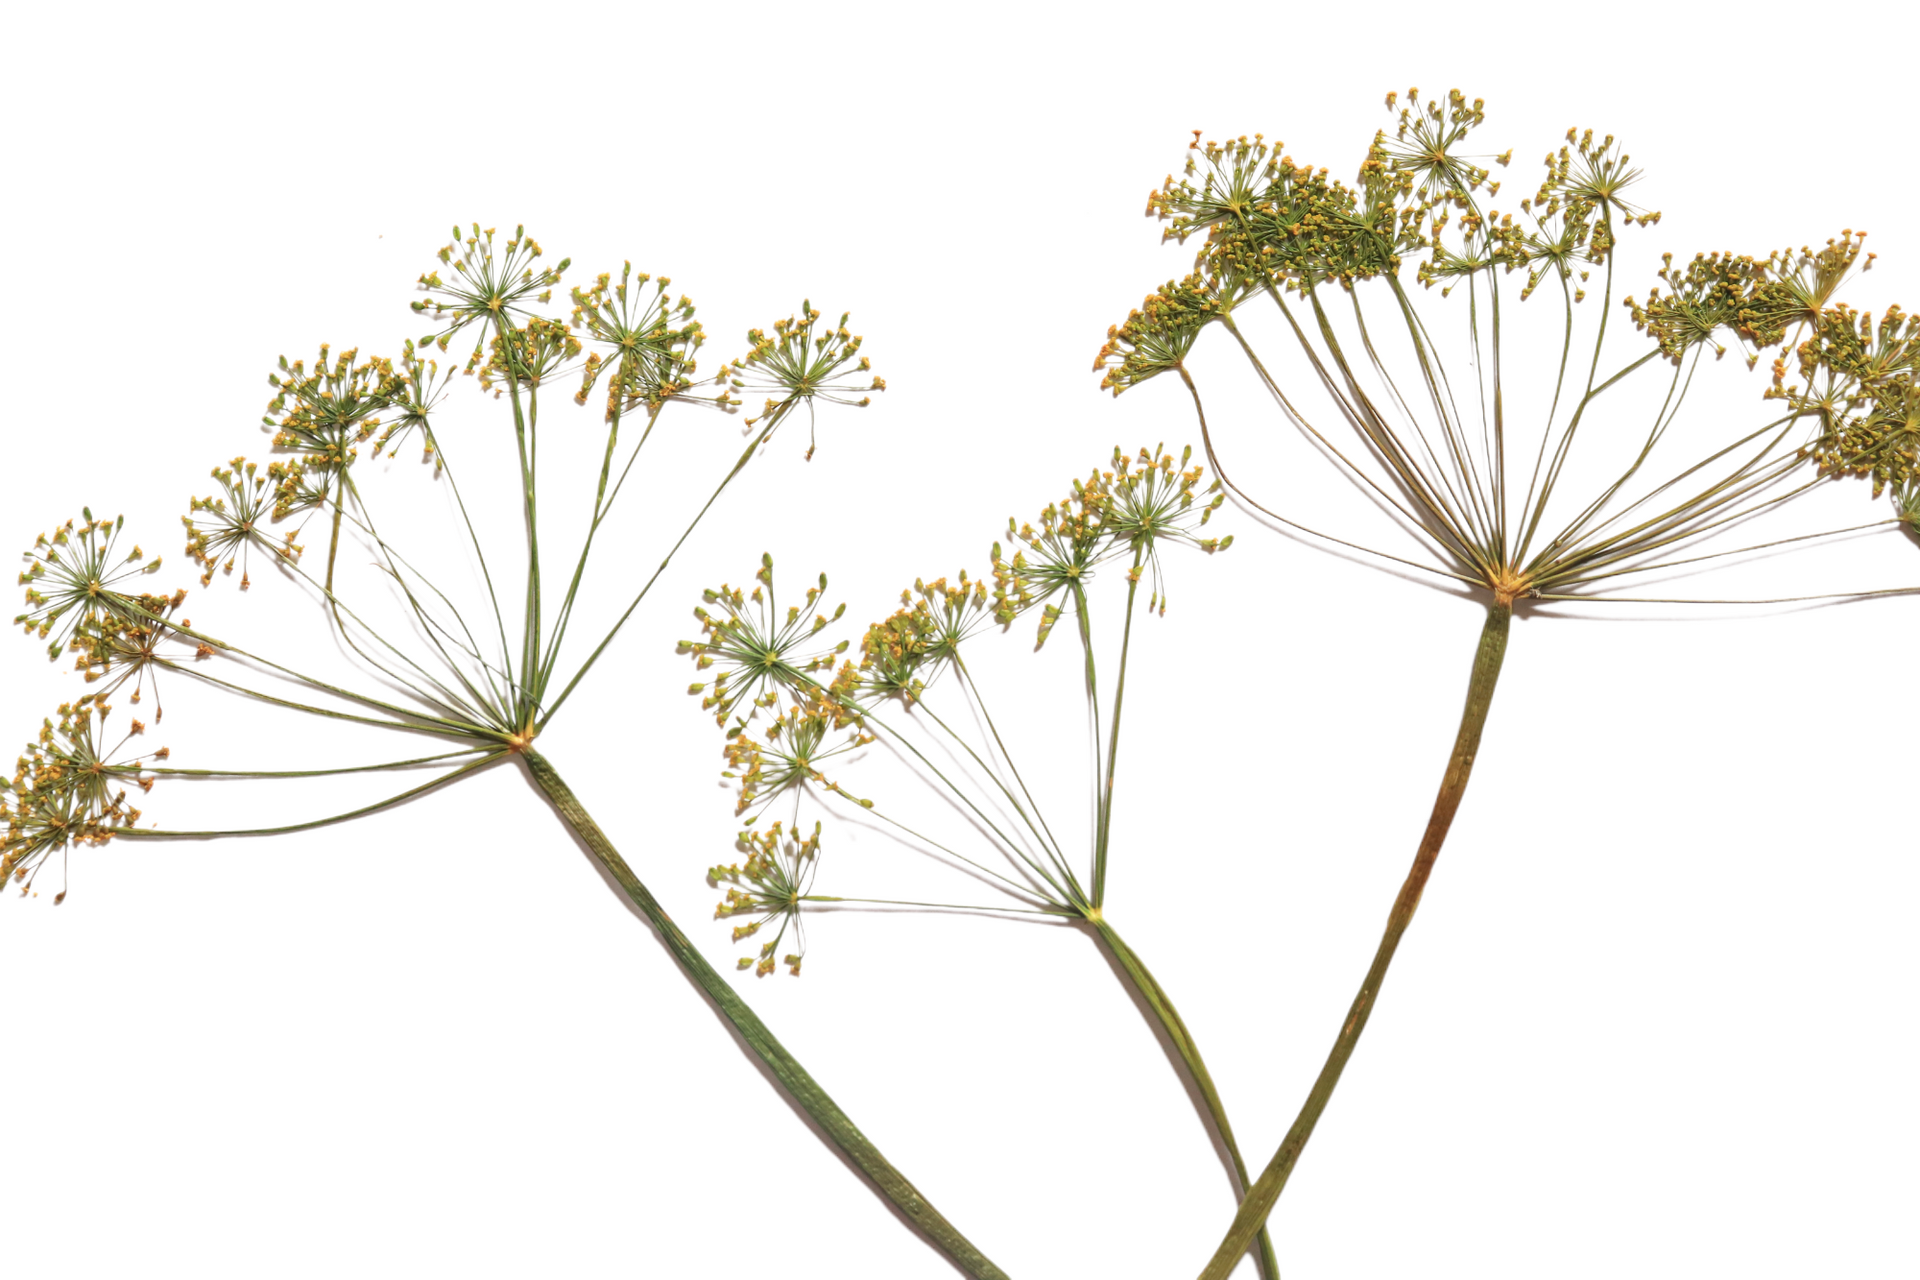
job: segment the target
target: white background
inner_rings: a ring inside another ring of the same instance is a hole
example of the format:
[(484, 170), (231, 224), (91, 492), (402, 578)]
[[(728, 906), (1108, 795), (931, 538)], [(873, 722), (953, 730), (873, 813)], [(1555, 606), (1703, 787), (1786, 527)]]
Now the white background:
[[(781, 436), (674, 566), (543, 748), (716, 965), (734, 956), (701, 875), (732, 834), (716, 734), (687, 704), (680, 639), (701, 584), (744, 577), (765, 547), (793, 583), (823, 567), (863, 620), (911, 578), (974, 566), (1010, 511), (1027, 516), (1116, 445), (1191, 438), (1191, 411), (1173, 385), (1106, 400), (1087, 369), (1107, 325), (1189, 260), (1138, 215), (1194, 130), (1277, 133), (1293, 155), (1351, 173), (1394, 86), (1486, 96), (1488, 151), (1514, 144), (1516, 188), (1572, 122), (1621, 134), (1666, 220), (1629, 241), (1639, 292), (1659, 251), (1765, 250), (1867, 226), (1882, 263), (1848, 295), (1865, 308), (1920, 296), (1902, 40), (1858, 29), (1807, 57), (1805, 20), (1604, 11), (968, 7), (964, 16), (808, 6), (540, 11), (478, 5), (62, 12), (15, 19), (6, 46), (5, 537), (19, 547), (84, 504), (116, 512), (188, 582), (177, 520), (215, 462), (266, 449), (256, 425), (272, 360), (328, 342), (390, 351), (419, 325), (403, 307), (452, 220), (526, 224), (580, 281), (629, 257), (698, 300), (716, 362), (803, 297), (853, 318), (890, 390), (872, 410), (824, 415), (815, 459)], [(1915, 1140), (1911, 647), (1920, 601), (1826, 608), (1589, 609), (1600, 621), (1522, 617), (1471, 791), (1366, 1041), (1272, 1222), (1289, 1277), (1912, 1274)], [(67, 902), (8, 900), (0, 923), (7, 1271), (18, 1276), (951, 1275), (802, 1124), (521, 778), (504, 768), (394, 813), (297, 837), (81, 851)], [(1181, 1005), (1257, 1166), (1278, 1142), (1339, 1024), (1420, 830), (1453, 733), (1480, 613), (1472, 601), (1292, 542), (1228, 509), (1229, 557), (1171, 559), (1173, 609), (1138, 632), (1110, 912)], [(1167, 1058), (1084, 934), (980, 917), (841, 913), (815, 923), (805, 980), (740, 981), (773, 1028), (931, 1200), (1014, 1277), (1194, 1275), (1231, 1217), (1227, 1180)], [(390, 758), (391, 747), (255, 717), (175, 681), (162, 734), (181, 766)], [(685, 413), (639, 488), (630, 557), (603, 565), (595, 599), (620, 596), (738, 449), (738, 421)], [(1026, 657), (1026, 624), (995, 650), (997, 687), (1071, 823), (1085, 783), (1068, 645)], [(1270, 500), (1306, 512), (1333, 480), (1311, 456), (1263, 466), (1279, 427), (1214, 340), (1202, 350), (1223, 441)], [(1920, 581), (1917, 548), (1886, 537), (1690, 585), (1734, 595)], [(323, 621), (281, 583), (195, 592), (189, 616), (241, 644), (325, 645)], [(899, 892), (927, 870), (868, 831), (829, 828), (822, 890)], [(151, 796), (150, 817), (290, 820), (324, 811), (335, 792), (259, 796), (172, 783)], [(17, 638), (0, 680), (0, 712), (23, 741), (77, 682)], [(1757, 424), (1759, 379), (1726, 363), (1696, 412)], [(456, 462), (503, 444), (503, 410), (461, 392)], [(379, 483), (445, 539), (444, 502), (410, 458)], [(1825, 496), (1845, 524), (1883, 513), (1852, 486)]]

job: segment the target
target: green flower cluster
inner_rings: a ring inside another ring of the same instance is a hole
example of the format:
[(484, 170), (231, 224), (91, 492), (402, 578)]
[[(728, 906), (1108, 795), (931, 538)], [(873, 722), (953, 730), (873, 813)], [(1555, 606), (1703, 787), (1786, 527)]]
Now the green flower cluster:
[[(55, 854), (63, 854), (73, 845), (104, 845), (115, 831), (138, 822), (142, 812), (128, 803), (127, 784), (151, 791), (154, 779), (141, 773), (144, 761), (167, 759), (167, 749), (132, 757), (122, 754), (128, 742), (146, 730), (137, 718), (112, 746), (102, 746), (111, 709), (102, 695), (90, 694), (58, 708), (59, 721), (45, 720), (37, 738), (18, 759), (11, 780), (0, 776), (0, 824), (4, 824), (4, 837), (0, 837), (0, 885), (17, 884), (23, 896), (33, 892), (39, 873)], [(64, 888), (54, 895), (56, 905), (67, 896)]]

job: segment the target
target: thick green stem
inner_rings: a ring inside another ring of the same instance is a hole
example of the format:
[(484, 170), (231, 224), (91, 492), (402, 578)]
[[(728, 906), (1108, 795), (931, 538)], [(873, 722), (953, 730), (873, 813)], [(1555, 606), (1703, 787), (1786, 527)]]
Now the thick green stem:
[(1005, 1274), (945, 1219), (860, 1131), (808, 1072), (790, 1055), (721, 974), (711, 967), (642, 883), (546, 759), (530, 749), (523, 754), (533, 778), (601, 866), (649, 919), (680, 966), (701, 988), (752, 1051), (766, 1064), (787, 1094), (925, 1237), (968, 1275), (980, 1280), (1006, 1280)]
[[(1244, 1195), (1249, 1183), (1248, 1172), (1217, 1090), (1196, 1044), (1170, 999), (1135, 952), (1120, 937), (1103, 916), (1092, 920), (1098, 937), (1113, 956), (1125, 977), (1156, 1017), (1188, 1071), (1229, 1156), (1235, 1180), (1235, 1195)], [(1278, 1280), (1277, 1263), (1267, 1231), (1263, 1225), (1257, 1231), (1257, 1262), (1263, 1280)]]
[(1506, 649), (1512, 612), (1510, 603), (1499, 599), (1490, 605), (1476, 656), (1458, 735), (1419, 850), (1393, 906), (1377, 952), (1330, 1053), (1291, 1129), (1243, 1202), (1227, 1234), (1201, 1275), (1201, 1280), (1225, 1280), (1269, 1215), (1315, 1128), (1368, 1021), (1394, 954), (1415, 912), (1468, 783)]

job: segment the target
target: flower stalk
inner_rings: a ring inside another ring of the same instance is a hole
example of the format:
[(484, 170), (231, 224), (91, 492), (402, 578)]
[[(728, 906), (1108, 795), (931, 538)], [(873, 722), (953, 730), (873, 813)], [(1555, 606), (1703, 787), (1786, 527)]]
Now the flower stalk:
[(1225, 1280), (1272, 1210), (1324, 1112), (1370, 1018), (1390, 966), (1415, 913), (1470, 780), (1507, 647), (1512, 613), (1512, 601), (1497, 599), (1490, 604), (1477, 649), (1459, 730), (1425, 833), (1406, 878), (1395, 899), (1377, 951), (1323, 1067), (1289, 1131), (1244, 1200), (1229, 1229), (1201, 1275), (1201, 1280)]
[[(1294, 160), (1262, 135), (1191, 145), (1184, 179), (1168, 178), (1147, 204), (1172, 239), (1204, 238), (1190, 274), (1155, 291), (1108, 333), (1094, 366), (1115, 396), (1168, 372), (1188, 389), (1208, 462), (1235, 497), (1293, 531), (1466, 586), (1491, 604), (1458, 741), (1426, 833), (1366, 980), (1295, 1124), (1250, 1193), (1204, 1276), (1223, 1277), (1276, 1203), (1362, 1033), (1462, 797), (1502, 658), (1514, 602), (1764, 603), (1619, 593), (1631, 579), (1892, 526), (1896, 520), (1737, 539), (1831, 477), (1865, 477), (1903, 513), (1920, 459), (1920, 324), (1896, 306), (1876, 318), (1834, 300), (1838, 285), (1873, 261), (1856, 229), (1814, 247), (1759, 256), (1704, 252), (1683, 265), (1669, 255), (1643, 300), (1621, 296), (1615, 276), (1620, 234), (1660, 220), (1622, 195), (1640, 176), (1614, 136), (1570, 129), (1533, 194), (1504, 214), (1492, 204), (1511, 153), (1473, 158), (1463, 148), (1484, 117), (1484, 103), (1453, 90), (1442, 101), (1410, 91), (1393, 127), (1377, 132), (1351, 186)], [(1203, 330), (1219, 322), (1285, 420), (1377, 507), (1415, 548), (1402, 556), (1317, 530), (1257, 500), (1222, 468), (1188, 358)], [(1765, 417), (1669, 461), (1689, 431), (1672, 432), (1696, 375), (1736, 343), (1749, 347), (1748, 369), (1776, 347)], [(1547, 284), (1551, 381), (1521, 409), (1510, 370), (1519, 306)], [(1301, 359), (1284, 386), (1233, 315), (1260, 294), (1276, 308), (1283, 344)], [(1423, 286), (1461, 299), (1415, 311), (1403, 267)], [(1449, 312), (1458, 326), (1445, 344), (1429, 324)], [(1592, 286), (1600, 312), (1583, 323), (1575, 313)], [(1787, 598), (1836, 599), (1908, 593), (1897, 589)], [(1444, 353), (1467, 357), (1465, 376), (1448, 375)], [(1630, 313), (1632, 328), (1609, 318), (1617, 305)]]
[[(733, 933), (759, 950), (738, 963), (766, 977), (784, 963), (797, 977), (805, 954), (801, 918), (811, 903), (900, 902), (895, 898), (814, 893), (823, 823), (801, 840), (800, 804), (809, 792), (829, 808), (852, 804), (931, 851), (981, 874), (1022, 905), (927, 904), (981, 912), (1008, 912), (1084, 922), (1168, 1045), (1222, 1151), (1237, 1198), (1249, 1183), (1247, 1167), (1208, 1066), (1172, 1000), (1105, 914), (1104, 902), (1122, 717), (1140, 581), (1152, 574), (1148, 612), (1165, 612), (1159, 546), (1188, 544), (1209, 555), (1230, 546), (1232, 537), (1201, 537), (1200, 530), (1225, 499), (1217, 484), (1202, 489), (1203, 469), (1158, 448), (1131, 456), (1115, 449), (1111, 471), (1097, 468), (1030, 524), (1009, 521), (1013, 556), (994, 544), (991, 578), (919, 579), (900, 595), (900, 610), (866, 628), (858, 662), (835, 663), (850, 644), (812, 648), (846, 607), (824, 611), (825, 574), (799, 604), (782, 609), (771, 555), (764, 555), (750, 585), (709, 588), (696, 612), (706, 634), (680, 644), (704, 677), (687, 690), (726, 732), (726, 776), (740, 788), (736, 814), (750, 814), (736, 841), (748, 859), (708, 870), (710, 885), (729, 885), (716, 917), (756, 916)], [(1072, 676), (1086, 697), (1091, 731), (1093, 827), (1086, 852), (1092, 878), (1083, 880), (1045, 817), (961, 652), (974, 635), (1037, 610), (1041, 616), (1033, 645), (1038, 650), (1070, 607), (1081, 648)], [(1010, 864), (1010, 877), (896, 820), (872, 799), (854, 796), (837, 776), (850, 754), (883, 738), (973, 819), (974, 833)], [(1110, 707), (1102, 702), (1088, 585), (1109, 561), (1125, 567), (1125, 609)], [(941, 715), (931, 686), (949, 672), (972, 716)], [(1255, 1228), (1257, 1265), (1263, 1280), (1277, 1280), (1277, 1262), (1264, 1229)], [(792, 799), (792, 816), (757, 834), (750, 826), (782, 795)], [(960, 728), (970, 717), (980, 736), (977, 746)], [(799, 939), (783, 958), (776, 951), (789, 935)], [(757, 938), (762, 926), (774, 926), (773, 942)]]
[[(862, 339), (803, 304), (800, 317), (775, 323), (776, 339), (751, 329), (749, 354), (706, 381), (718, 394), (696, 397), (693, 353), (703, 339), (689, 299), (665, 300), (666, 278), (608, 274), (574, 296), (573, 324), (537, 313), (570, 263), (541, 266), (542, 250), (521, 228), (503, 242), (476, 224), (438, 252), (451, 278), (423, 274), (414, 310), (443, 322), (398, 362), (322, 347), (313, 365), (281, 358), (265, 423), (281, 456), (264, 469), (240, 457), (211, 471), (221, 493), (192, 499), (183, 522), (203, 587), (240, 566), (240, 589), (252, 586), (245, 566), (254, 546), (273, 556), (279, 577), (309, 593), (351, 663), (378, 678), (378, 697), (341, 678), (313, 675), (222, 639), (176, 615), (186, 596), (131, 591), (132, 581), (160, 570), (137, 546), (123, 557), (121, 520), (69, 521), (36, 541), (20, 579), (29, 608), (15, 619), (53, 658), (72, 652), (93, 691), (61, 707), (0, 786), (0, 882), (34, 895), (37, 875), (72, 849), (120, 838), (155, 840), (271, 835), (328, 826), (393, 808), (520, 754), (533, 779), (606, 872), (659, 931), (669, 950), (793, 1100), (928, 1240), (978, 1280), (1005, 1277), (893, 1167), (690, 945), (532, 743), (624, 627), (664, 569), (784, 420), (820, 399), (861, 406), (886, 385), (858, 353)], [(729, 412), (747, 388), (769, 393), (745, 448), (604, 636), (551, 697), (562, 645), (599, 531), (667, 402), (697, 402)], [(281, 710), (454, 743), (459, 749), (378, 763), (297, 769), (172, 767), (168, 749), (130, 755), (146, 724), (133, 718), (116, 742), (107, 731), (117, 690), (137, 705), (162, 671)], [(423, 354), (471, 326), (478, 337), (465, 371), (510, 406), (517, 511), (479, 514), (478, 528), (519, 522), (525, 541), (525, 596), (515, 644), (477, 530), (428, 418), (451, 373)], [(446, 477), (484, 584), (499, 649), (489, 654), (451, 597), (385, 540), (353, 468), (368, 441), (374, 458), (416, 432), (436, 478)], [(585, 535), (564, 594), (544, 590), (538, 521), (540, 390), (581, 355), (579, 405), (604, 376), (607, 438)], [(289, 780), (431, 769), (435, 776), (368, 804), (308, 819), (201, 831), (142, 825), (127, 788), (147, 792), (161, 779)], [(406, 629), (374, 624), (346, 601), (354, 557), (339, 556), (343, 535), (366, 550)], [(266, 523), (310, 517), (327, 529), (326, 571), (317, 577), (300, 568), (299, 530), (270, 539)], [(622, 417), (644, 411), (645, 428), (613, 481)], [(292, 697), (255, 686), (259, 678), (290, 682)], [(589, 354), (574, 325), (603, 350)]]
[[(1127, 981), (1157, 1019), (1202, 1098), (1208, 1118), (1226, 1150), (1234, 1180), (1233, 1191), (1244, 1203), (1249, 1190), (1249, 1174), (1223, 1103), (1198, 1046), (1169, 997), (1139, 957), (1098, 910), (1090, 918), (1097, 937), (1113, 957)], [(1251, 1246), (1263, 1280), (1277, 1280), (1279, 1272), (1271, 1240), (1262, 1218), (1232, 1254), (1228, 1264), (1229, 1272)]]
[(961, 1270), (978, 1280), (1006, 1280), (1005, 1275), (960, 1232), (882, 1154), (692, 944), (634, 872), (545, 756), (530, 748), (521, 753), (531, 777), (608, 876), (645, 915), (677, 963), (691, 977), (759, 1059), (767, 1066), (786, 1093), (914, 1226)]

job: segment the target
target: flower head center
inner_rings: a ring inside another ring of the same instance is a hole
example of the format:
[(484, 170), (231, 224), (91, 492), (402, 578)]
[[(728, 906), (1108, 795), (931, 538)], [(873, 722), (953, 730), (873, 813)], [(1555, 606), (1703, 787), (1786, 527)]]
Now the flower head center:
[(1493, 591), (1497, 603), (1510, 608), (1515, 600), (1533, 594), (1534, 589), (1530, 577), (1526, 572), (1503, 566), (1491, 575), (1488, 584)]

